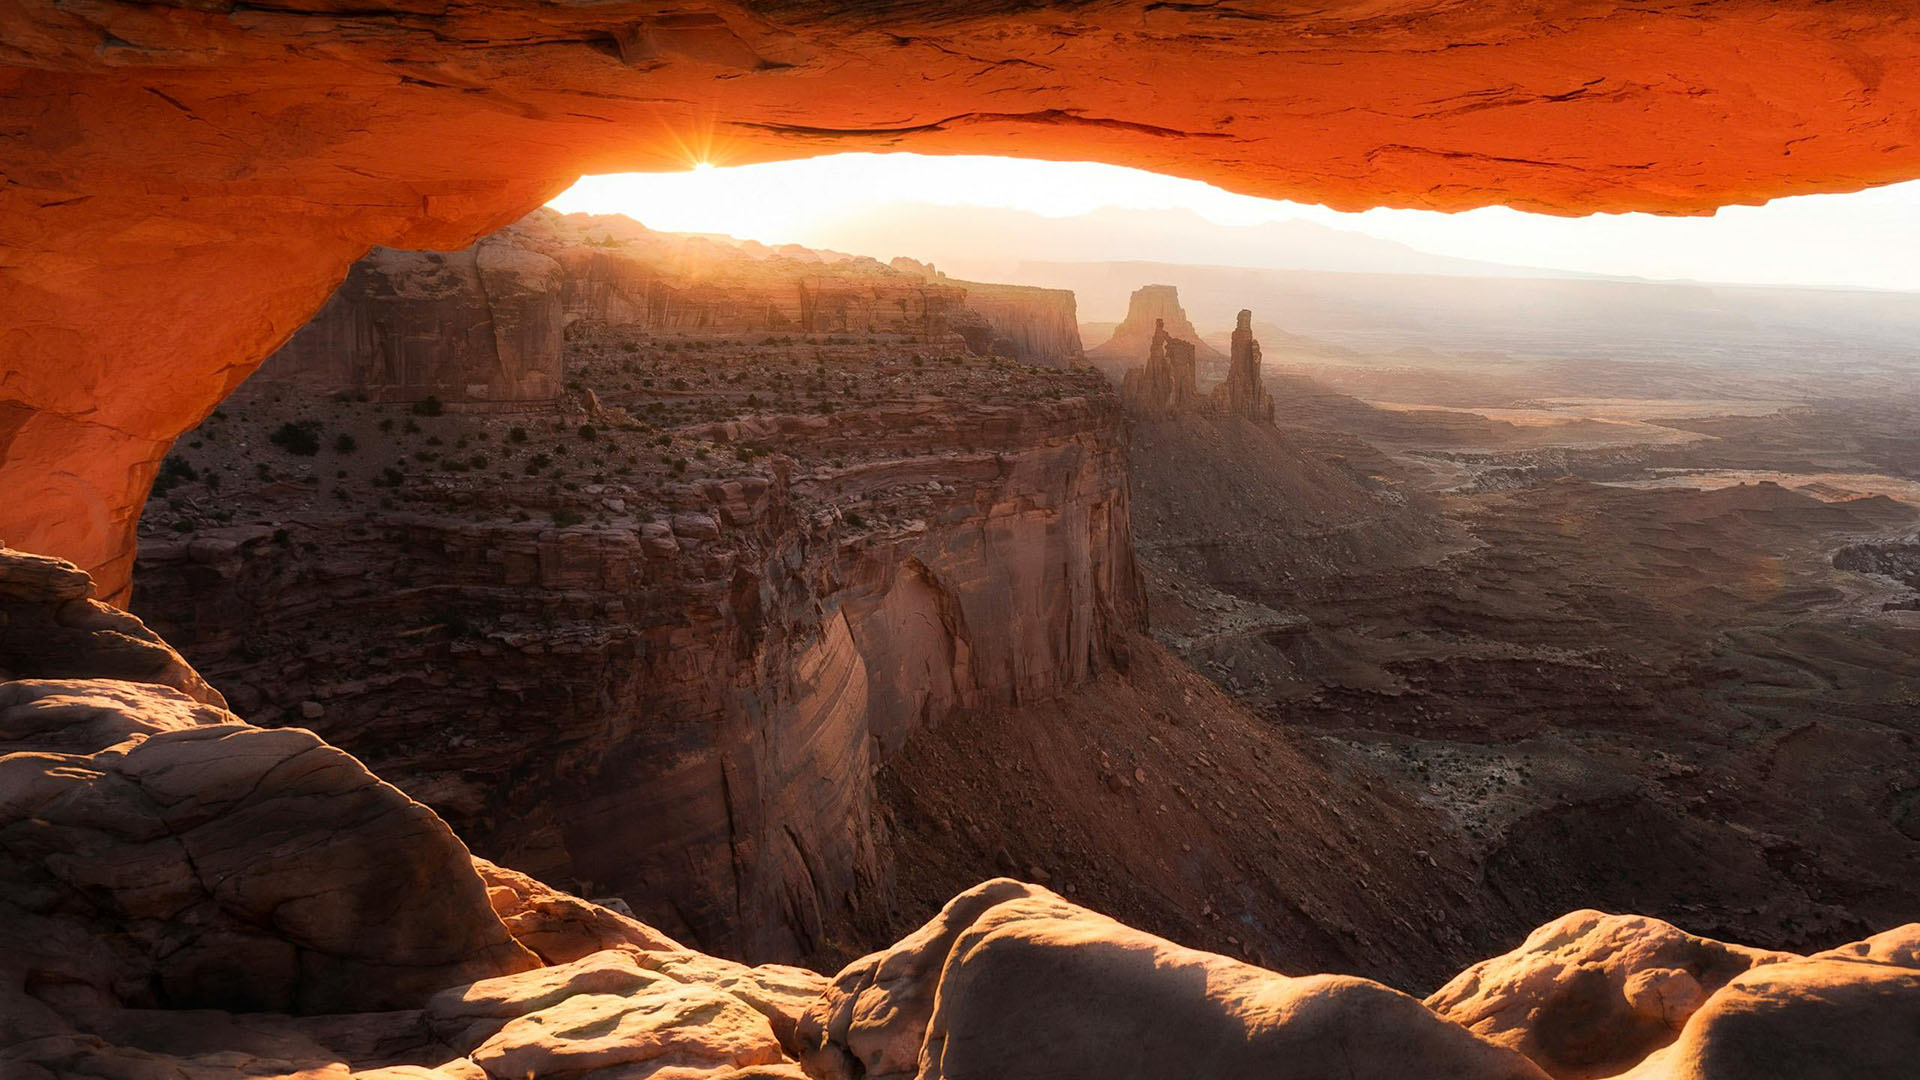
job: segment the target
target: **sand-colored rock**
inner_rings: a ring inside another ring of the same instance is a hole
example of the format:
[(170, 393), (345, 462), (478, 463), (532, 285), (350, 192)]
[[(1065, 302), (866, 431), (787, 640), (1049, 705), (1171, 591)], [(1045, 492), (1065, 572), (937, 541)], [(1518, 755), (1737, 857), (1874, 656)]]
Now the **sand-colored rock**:
[(1191, 344), (1195, 361), (1214, 364), (1226, 359), (1215, 349), (1206, 343), (1187, 315), (1179, 300), (1177, 286), (1151, 284), (1139, 287), (1130, 295), (1127, 315), (1106, 341), (1087, 350), (1087, 358), (1119, 382), (1125, 370), (1151, 354), (1156, 336), (1163, 332), (1178, 341)]
[(323, 393), (349, 393), (377, 400), (415, 401), (430, 397), (447, 402), (548, 400), (562, 391), (562, 306), (560, 265), (550, 258), (502, 239), (489, 238), (470, 248), (452, 252), (412, 252), (378, 248), (354, 264), (347, 277), (316, 315), (261, 367), (261, 379), (287, 382)]
[(1677, 1041), (1621, 1075), (1622, 1080), (1768, 1080), (1776, 1077), (1797, 1080), (1898, 1080), (1913, 1076), (1920, 1053), (1920, 970), (1888, 964), (1809, 958), (1759, 966), (1739, 976), (1716, 993), (1691, 1018)]
[(474, 866), (488, 887), (489, 899), (516, 941), (534, 951), (548, 964), (589, 963), (620, 963), (606, 958), (625, 955), (627, 963), (677, 982), (699, 983), (725, 990), (764, 1014), (783, 1045), (792, 1043), (799, 1016), (826, 987), (826, 978), (808, 969), (774, 964), (750, 966), (687, 949), (650, 926), (596, 904), (563, 893), (527, 876), (476, 857)]
[(1152, 419), (1172, 418), (1192, 411), (1200, 402), (1197, 389), (1195, 347), (1194, 342), (1173, 337), (1165, 329), (1164, 320), (1156, 319), (1147, 358), (1144, 364), (1127, 370), (1122, 381), (1121, 394), (1130, 416)]
[(0, 744), (14, 751), (0, 760), (0, 847), (7, 871), (0, 887), (0, 952), (10, 984), (36, 986), (62, 1006), (165, 1006), (315, 1012), (386, 1008), (411, 1004), (440, 987), (534, 967), (536, 957), (515, 943), (493, 913), (464, 847), (431, 812), (370, 775), (360, 763), (300, 729), (262, 730), (164, 687), (105, 680), (0, 683)]
[(633, 1071), (706, 1070), (777, 1064), (784, 1059), (766, 1018), (731, 996), (705, 986), (664, 982), (623, 996), (591, 993), (577, 995), (508, 1022), (498, 1033), (473, 1051), (470, 1058), (496, 1080), (519, 1080), (524, 1077), (571, 1077), (619, 1068)]
[(1182, 948), (1068, 903), (1043, 888), (1000, 879), (958, 896), (937, 918), (898, 945), (850, 965), (802, 1023), (803, 1061), (811, 1074), (827, 1079), (904, 1077), (950, 1080), (1072, 1076), (1139, 1078), (1177, 1076), (1303, 1078), (1335, 1074), (1357, 1078), (1421, 1076), (1534, 1080), (1544, 1074), (1519, 1054), (1491, 1045), (1431, 1013), (1411, 998), (1367, 980), (1336, 976), (1291, 979), (1217, 955)]
[(547, 964), (564, 964), (607, 949), (678, 950), (681, 946), (663, 933), (635, 919), (555, 889), (527, 875), (476, 857), (473, 865), (486, 886), (490, 903), (516, 941), (535, 952)]
[(1229, 417), (1238, 417), (1269, 424), (1273, 423), (1275, 407), (1274, 401), (1264, 385), (1261, 352), (1258, 342), (1253, 338), (1251, 326), (1252, 312), (1242, 309), (1237, 316), (1235, 328), (1231, 335), (1229, 365), (1225, 380), (1212, 391), (1210, 401), (1215, 411)]
[(84, 571), (64, 560), (0, 547), (0, 682), (10, 678), (104, 677), (168, 686), (199, 702), (224, 708), (226, 702), (183, 658), (134, 616), (93, 599), (93, 581)]
[(1857, 960), (1920, 969), (1920, 923), (1911, 923), (1837, 948), (1813, 954), (1809, 959), (1818, 960), (1836, 959)]
[(1797, 959), (1790, 954), (1753, 949), (1689, 935), (1662, 921), (1641, 916), (1609, 915), (1590, 910), (1573, 912), (1536, 930), (1518, 949), (1469, 968), (1427, 999), (1428, 1007), (1492, 1042), (1521, 1051), (1559, 1080), (1581, 1080), (1614, 1075), (1677, 1038), (1695, 1011), (1731, 980), (1753, 967)]

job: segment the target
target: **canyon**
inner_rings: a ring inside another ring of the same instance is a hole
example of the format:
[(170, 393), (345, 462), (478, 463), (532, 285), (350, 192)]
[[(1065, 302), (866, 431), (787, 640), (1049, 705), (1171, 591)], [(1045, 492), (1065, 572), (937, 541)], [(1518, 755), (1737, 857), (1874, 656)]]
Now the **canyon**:
[(1689, 1080), (1908, 1076), (1920, 1051), (1920, 802), (1913, 363), (1899, 333), (1861, 352), (1751, 324), (1767, 347), (1689, 342), (1635, 290), (1595, 326), (1545, 319), (1515, 354), (1426, 340), (1453, 307), (1580, 291), (1574, 283), (1439, 287), (1343, 281), (1406, 324), (1332, 343), (1301, 330), (1355, 321), (1247, 295), (1136, 273), (1126, 321), (1083, 342), (1073, 291), (952, 279), (909, 253), (887, 261), (540, 211), (582, 172), (703, 167), (847, 150), (994, 151), (1122, 164), (1330, 206), (1686, 214), (1920, 176), (1920, 17), (1863, 0), (1500, 4), (843, 3), (150, 2), (29, 0), (0, 12), (0, 222), (0, 1051), (0, 1073), (32, 1080), (830, 1080), (1169, 1076)]

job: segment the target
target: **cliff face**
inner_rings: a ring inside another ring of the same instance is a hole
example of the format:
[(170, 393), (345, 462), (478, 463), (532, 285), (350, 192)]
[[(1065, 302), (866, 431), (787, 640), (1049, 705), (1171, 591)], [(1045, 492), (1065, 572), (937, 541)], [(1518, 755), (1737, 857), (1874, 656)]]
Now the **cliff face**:
[(505, 241), (491, 238), (461, 252), (408, 252), (378, 248), (353, 265), (346, 280), (309, 323), (261, 367), (262, 380), (296, 384), (313, 392), (362, 394), (377, 400), (517, 401), (550, 399), (561, 390), (561, 266), (552, 259)]
[(984, 327), (984, 335), (969, 335), (969, 345), (977, 352), (1008, 357), (1022, 362), (1052, 367), (1074, 367), (1085, 362), (1079, 331), (1075, 298), (1072, 291), (944, 279), (967, 290), (964, 306)]
[[(942, 340), (956, 332), (965, 291), (861, 259), (703, 237), (656, 233), (622, 217), (563, 216), (543, 209), (466, 250), (441, 252), (376, 249), (357, 262), (318, 314), (263, 365), (258, 378), (323, 394), (342, 393), (385, 401), (507, 402), (552, 400), (561, 390), (564, 326), (582, 320), (654, 332), (883, 334)], [(1016, 294), (998, 302), (992, 336), (978, 350), (1024, 359), (1078, 358), (1071, 293), (1059, 293), (1037, 307)], [(1063, 320), (1071, 341), (1057, 340)]]
[(567, 318), (654, 332), (694, 332), (714, 334), (796, 333), (879, 334), (942, 338), (954, 332), (951, 322), (964, 297), (962, 289), (925, 280), (869, 259), (693, 235), (658, 233), (622, 216), (561, 215), (541, 209), (498, 235), (503, 240), (553, 258), (562, 268), (562, 302)]
[[(905, 399), (810, 415), (758, 413), (677, 428), (670, 440), (716, 466), (587, 484), (579, 503), (595, 520), (559, 528), (514, 510), (552, 500), (545, 482), (445, 479), (405, 491), (408, 506), (376, 517), (295, 509), (266, 486), (228, 498), (272, 518), (268, 525), (210, 527), (183, 541), (151, 537), (141, 563), (138, 610), (168, 630), (250, 717), (311, 725), (441, 812), (479, 851), (544, 877), (627, 897), (656, 924), (728, 954), (783, 958), (815, 953), (863, 907), (886, 906), (887, 836), (872, 812), (874, 770), (917, 727), (1056, 694), (1120, 663), (1144, 610), (1130, 545), (1123, 416), (1112, 395), (1091, 383), (1084, 394), (1018, 404)], [(445, 442), (483, 437), (505, 451), (510, 418), (446, 417)], [(631, 424), (579, 453), (655, 445)], [(1021, 370), (1051, 387), (1050, 372), (980, 364), (978, 378), (1004, 380)], [(363, 428), (362, 445), (383, 461), (400, 452)], [(717, 458), (743, 451), (765, 465), (723, 467)]]

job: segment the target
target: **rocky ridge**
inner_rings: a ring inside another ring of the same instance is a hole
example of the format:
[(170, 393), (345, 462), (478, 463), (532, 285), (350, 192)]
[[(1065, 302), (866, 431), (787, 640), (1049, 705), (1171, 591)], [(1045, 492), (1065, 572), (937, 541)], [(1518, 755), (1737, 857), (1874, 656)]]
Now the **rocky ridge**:
[(543, 209), (461, 251), (399, 251), (378, 247), (358, 261), (320, 311), (260, 368), (257, 381), (369, 400), (495, 404), (552, 401), (563, 392), (565, 339), (589, 326), (624, 332), (758, 341), (777, 336), (822, 335), (914, 342), (1058, 368), (1076, 366), (1082, 358), (1071, 292), (954, 280), (906, 259), (888, 267), (870, 258), (702, 235), (658, 233), (620, 215), (564, 215)]

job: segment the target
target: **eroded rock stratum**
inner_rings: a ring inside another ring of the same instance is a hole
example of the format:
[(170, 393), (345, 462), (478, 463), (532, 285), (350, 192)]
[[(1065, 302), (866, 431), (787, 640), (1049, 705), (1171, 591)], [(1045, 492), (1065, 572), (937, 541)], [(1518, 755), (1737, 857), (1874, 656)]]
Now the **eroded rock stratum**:
[(535, 4), (525, 0), (157, 5), (120, 0), (78, 5), (32, 0), (0, 12), (0, 96), (7, 116), (0, 209), (8, 220), (0, 293), (6, 367), (0, 388), (0, 537), (73, 560), (98, 576), (105, 600), (124, 601), (140, 499), (169, 441), (200, 418), (313, 313), (368, 245), (456, 249), (533, 208), (582, 173), (879, 149), (1007, 153), (1122, 163), (1345, 208), (1384, 204), (1454, 209), (1497, 203), (1550, 211), (1641, 210), (1689, 212), (1794, 193), (1847, 190), (1920, 175), (1920, 16), (1896, 4), (1737, 0), (1555, 0), (1541, 5), (1337, 2), (1329, 5), (1143, 3), (880, 5), (848, 2)]

